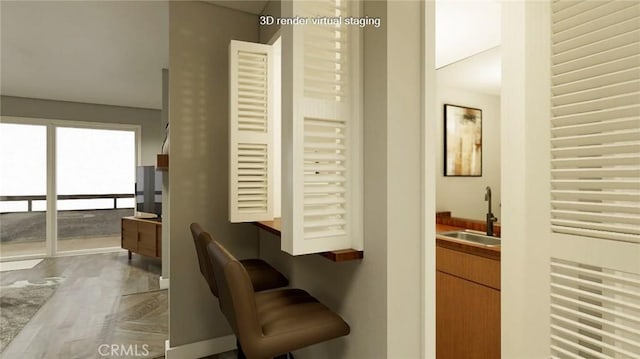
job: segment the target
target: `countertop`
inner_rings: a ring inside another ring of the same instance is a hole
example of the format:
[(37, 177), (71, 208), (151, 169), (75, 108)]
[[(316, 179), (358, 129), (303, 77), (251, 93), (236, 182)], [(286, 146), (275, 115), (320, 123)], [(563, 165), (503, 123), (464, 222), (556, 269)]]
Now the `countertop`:
[[(436, 245), (447, 248), (492, 259), (496, 260), (500, 260), (501, 251), (501, 247), (489, 247), (478, 244), (475, 244), (463, 241), (459, 241), (454, 239), (442, 238), (436, 238)], [(436, 234), (451, 231), (464, 230), (465, 228), (441, 224), (436, 224)]]

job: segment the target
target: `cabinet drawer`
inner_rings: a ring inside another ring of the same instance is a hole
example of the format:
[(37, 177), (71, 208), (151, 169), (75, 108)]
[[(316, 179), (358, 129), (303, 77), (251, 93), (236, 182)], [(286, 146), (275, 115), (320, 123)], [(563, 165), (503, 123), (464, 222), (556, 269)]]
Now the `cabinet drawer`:
[(490, 259), (437, 246), (436, 247), (436, 269), (442, 272), (451, 274), (468, 280), (500, 290), (500, 261)]

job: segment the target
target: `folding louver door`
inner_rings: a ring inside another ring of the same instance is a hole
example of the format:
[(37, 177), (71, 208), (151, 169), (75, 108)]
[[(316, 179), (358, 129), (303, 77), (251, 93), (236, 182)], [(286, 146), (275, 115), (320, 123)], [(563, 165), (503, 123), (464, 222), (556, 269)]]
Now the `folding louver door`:
[[(294, 255), (349, 248), (362, 249), (360, 136), (361, 130), (360, 118), (359, 33), (356, 27), (310, 23), (304, 26), (283, 26), (283, 145), (283, 153), (289, 153), (283, 159), (283, 187), (282, 250)], [(359, 1), (329, 1), (283, 2), (283, 17), (299, 15), (310, 18), (323, 17), (355, 16), (359, 11)]]
[(229, 126), (230, 156), (229, 181), (230, 185), (229, 212), (230, 222), (273, 220), (273, 180), (272, 171), (273, 135), (272, 110), (269, 104), (272, 97), (273, 80), (270, 68), (273, 56), (272, 46), (238, 41), (231, 41), (229, 48), (230, 72), (230, 119)]
[(550, 261), (551, 355), (558, 358), (640, 358), (640, 3), (631, 1), (556, 1), (551, 6), (552, 91), (551, 148), (551, 257)]

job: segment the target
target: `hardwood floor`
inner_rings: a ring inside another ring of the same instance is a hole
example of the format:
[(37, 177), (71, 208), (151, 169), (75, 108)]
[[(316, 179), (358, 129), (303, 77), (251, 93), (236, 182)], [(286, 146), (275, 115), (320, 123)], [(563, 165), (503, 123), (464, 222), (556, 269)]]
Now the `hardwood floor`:
[(126, 252), (53, 258), (48, 258), (32, 269), (1, 273), (0, 285), (7, 285), (18, 280), (35, 280), (47, 277), (65, 277), (64, 281), (50, 298), (0, 355), (1, 358), (104, 358), (98, 352), (100, 344), (111, 344), (138, 345), (140, 353), (142, 344), (147, 344), (154, 355), (149, 358), (163, 355), (164, 341), (167, 337), (167, 290), (159, 290), (158, 279), (161, 272), (161, 265), (159, 261), (135, 255), (128, 262)]

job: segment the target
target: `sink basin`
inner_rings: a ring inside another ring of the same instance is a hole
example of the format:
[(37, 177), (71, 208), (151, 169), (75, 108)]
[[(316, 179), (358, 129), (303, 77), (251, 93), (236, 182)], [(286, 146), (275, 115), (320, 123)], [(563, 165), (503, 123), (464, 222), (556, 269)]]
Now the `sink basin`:
[(481, 245), (489, 247), (493, 247), (500, 246), (501, 243), (499, 238), (485, 235), (481, 232), (466, 230), (460, 231), (455, 231), (439, 233), (438, 236), (444, 237), (449, 239), (453, 239)]

